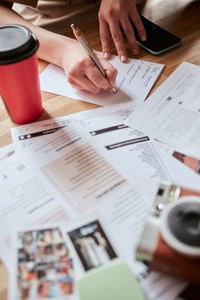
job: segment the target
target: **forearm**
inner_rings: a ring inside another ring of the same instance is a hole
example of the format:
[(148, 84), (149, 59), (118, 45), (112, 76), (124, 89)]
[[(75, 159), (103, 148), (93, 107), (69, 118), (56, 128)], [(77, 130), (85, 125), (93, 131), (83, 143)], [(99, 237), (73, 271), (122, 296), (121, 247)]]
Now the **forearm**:
[(62, 67), (65, 71), (68, 82), (73, 86), (81, 90), (85, 90), (95, 94), (99, 92), (102, 89), (109, 92), (112, 92), (115, 85), (115, 79), (117, 74), (117, 70), (99, 54), (99, 59), (103, 67), (106, 71), (108, 76), (104, 77), (87, 54), (85, 52), (78, 41), (46, 30), (29, 23), (14, 11), (12, 9), (6, 1), (0, 0), (0, 25), (9, 24), (19, 24), (28, 27), (38, 38), (40, 45), (38, 52), (38, 56), (39, 58)]
[(38, 52), (38, 56), (39, 58), (57, 65), (62, 67), (62, 61), (63, 53), (58, 53), (60, 52), (64, 49), (67, 51), (68, 44), (74, 41), (71, 39), (46, 30), (42, 28), (35, 26), (32, 24), (23, 19), (23, 18), (10, 8), (2, 1), (0, 1), (0, 25), (9, 24), (18, 24), (23, 25), (29, 28), (37, 37), (39, 41), (40, 45)]

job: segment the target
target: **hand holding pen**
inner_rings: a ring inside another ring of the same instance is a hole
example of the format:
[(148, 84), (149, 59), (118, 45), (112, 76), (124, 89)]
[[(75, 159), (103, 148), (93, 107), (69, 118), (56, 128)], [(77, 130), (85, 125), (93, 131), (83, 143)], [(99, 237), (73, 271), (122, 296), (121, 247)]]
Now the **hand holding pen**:
[[(88, 64), (88, 70), (90, 69), (89, 74), (85, 74), (85, 80), (89, 80), (90, 82), (90, 87), (92, 87), (91, 83), (92, 84), (96, 86), (96, 89), (90, 89), (91, 92), (95, 94), (99, 92), (101, 88), (109, 92), (116, 92), (115, 84), (115, 80), (117, 72), (117, 70), (108, 62), (100, 55), (96, 54), (94, 50), (91, 47), (79, 28), (72, 24), (71, 26), (73, 30), (73, 32), (76, 38), (81, 44), (88, 58), (90, 58), (90, 64), (89, 61), (84, 63)], [(80, 71), (81, 73), (81, 69), (80, 67)], [(69, 77), (68, 80), (70, 82)]]

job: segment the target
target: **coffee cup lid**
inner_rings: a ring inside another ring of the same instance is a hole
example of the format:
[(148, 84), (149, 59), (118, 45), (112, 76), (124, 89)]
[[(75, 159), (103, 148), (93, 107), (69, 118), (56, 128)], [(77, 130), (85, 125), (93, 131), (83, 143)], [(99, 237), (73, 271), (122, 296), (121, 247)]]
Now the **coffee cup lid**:
[(37, 50), (39, 46), (39, 43), (35, 35), (26, 27), (21, 25), (13, 24), (10, 24), (6, 25), (0, 26), (0, 65), (5, 65), (18, 62), (23, 60), (33, 55)]

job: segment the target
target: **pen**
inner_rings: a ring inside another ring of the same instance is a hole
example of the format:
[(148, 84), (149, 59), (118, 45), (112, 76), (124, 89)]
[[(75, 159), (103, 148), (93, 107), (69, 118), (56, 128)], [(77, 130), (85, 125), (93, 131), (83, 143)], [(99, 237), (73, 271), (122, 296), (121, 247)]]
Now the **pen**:
[[(71, 27), (76, 38), (81, 44), (85, 50), (86, 52), (89, 56), (100, 71), (105, 78), (106, 78), (106, 73), (99, 60), (96, 55), (95, 51), (92, 48), (87, 40), (83, 34), (77, 26), (73, 24), (71, 24)], [(117, 91), (113, 86), (113, 92), (117, 93)]]

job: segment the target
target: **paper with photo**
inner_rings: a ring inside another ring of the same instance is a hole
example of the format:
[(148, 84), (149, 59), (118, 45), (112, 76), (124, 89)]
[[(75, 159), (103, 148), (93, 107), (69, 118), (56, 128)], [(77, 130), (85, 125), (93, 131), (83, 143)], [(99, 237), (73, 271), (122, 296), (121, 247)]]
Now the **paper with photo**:
[(76, 300), (80, 299), (76, 283), (84, 276), (84, 273), (93, 268), (97, 268), (107, 264), (112, 260), (118, 258), (108, 234), (103, 227), (98, 217), (95, 213), (85, 214), (78, 218), (71, 219), (65, 226), (59, 226), (25, 227), (19, 230), (13, 235), (12, 244), (12, 268), (9, 292), (9, 299), (23, 300), (48, 299), (50, 298), (58, 300), (67, 299)]
[(1, 257), (8, 268), (11, 267), (9, 258), (10, 250), (10, 241), (12, 232), (21, 226), (26, 226), (29, 224), (44, 224), (48, 222), (66, 222), (71, 216), (71, 212), (67, 210), (65, 204), (56, 190), (52, 187), (39, 170), (35, 169), (32, 164), (18, 154), (18, 153), (13, 152), (11, 145), (11, 152), (9, 148), (8, 153), (12, 153), (12, 155), (4, 155), (4, 159), (0, 161), (0, 180), (1, 200), (0, 217), (1, 239)]
[[(144, 181), (135, 179), (131, 185), (128, 181), (120, 172), (115, 169), (108, 163), (108, 159), (104, 158), (93, 148), (91, 148), (90, 144), (87, 140), (87, 137), (83, 135), (83, 129), (78, 125), (64, 125), (65, 122), (49, 125), (48, 121), (45, 121), (46, 126), (40, 122), (41, 128), (37, 127), (37, 131), (32, 129), (30, 124), (19, 128), (18, 134), (16, 133), (17, 128), (13, 129), (14, 134), (14, 139), (23, 155), (28, 157), (46, 176), (71, 205), (78, 215), (89, 209), (97, 209), (101, 203), (109, 203), (113, 198), (112, 209), (108, 211), (112, 217), (113, 213), (124, 218), (123, 214), (128, 212), (129, 219), (135, 210), (135, 202), (138, 201), (143, 208), (141, 213), (147, 213), (149, 205), (153, 199), (150, 197), (143, 196), (144, 188), (143, 189)], [(144, 182), (148, 192), (148, 182)], [(121, 114), (126, 115), (124, 109)], [(44, 134), (44, 127), (48, 134)], [(52, 131), (49, 127), (52, 126)], [(122, 210), (122, 203), (124, 208)]]
[(110, 62), (117, 68), (118, 74), (116, 79), (116, 83), (117, 93), (112, 94), (102, 91), (96, 95), (94, 95), (88, 92), (80, 91), (72, 87), (67, 81), (66, 75), (63, 70), (57, 66), (50, 64), (40, 75), (40, 82), (41, 90), (44, 91), (64, 96), (83, 101), (94, 103), (98, 105), (103, 106), (120, 103), (124, 103), (130, 101), (135, 105), (142, 102), (147, 96), (156, 80), (160, 74), (164, 66), (161, 64), (138, 60), (134, 59), (130, 59), (126, 64), (120, 62), (119, 58), (114, 55)]
[[(118, 246), (121, 254), (133, 267), (132, 269), (135, 274), (135, 265), (133, 265), (134, 253), (134, 248), (137, 238), (134, 233), (138, 233), (142, 230), (143, 222), (148, 212), (152, 200), (151, 195), (148, 198), (144, 190), (151, 190), (146, 181), (135, 178), (131, 185), (125, 177), (108, 163), (109, 160), (99, 154), (91, 145), (88, 136), (84, 134), (84, 129), (78, 125), (73, 124), (73, 117), (70, 119), (66, 118), (45, 121), (38, 124), (30, 124), (18, 127), (13, 129), (13, 136), (15, 144), (19, 151), (33, 161), (35, 165), (39, 167), (51, 182), (61, 193), (77, 214), (93, 210), (98, 211), (103, 220), (104, 227), (109, 229), (113, 238), (118, 241)], [(159, 280), (163, 279), (162, 291), (173, 293), (170, 289), (172, 282), (166, 277), (160, 274)], [(153, 286), (154, 292), (154, 297), (149, 299), (158, 299), (161, 292), (152, 282), (151, 290)], [(130, 110), (128, 108), (126, 111), (122, 110), (121, 113), (125, 120)], [(145, 266), (141, 264), (138, 268), (138, 274), (145, 271)], [(168, 292), (165, 291), (167, 286)], [(177, 292), (173, 294), (177, 296)], [(71, 123), (73, 125), (66, 125)]]
[(73, 228), (67, 230), (67, 233), (70, 238), (73, 245), (85, 271), (91, 270), (91, 269), (99, 267), (109, 263), (113, 259), (117, 257), (117, 255), (100, 222), (98, 219), (96, 219), (83, 223), (83, 222), (77, 226), (73, 226)]
[(75, 265), (76, 258), (73, 252), (70, 242), (67, 242), (66, 238), (59, 226), (53, 227), (32, 227), (17, 231), (13, 239), (13, 246), (12, 251), (13, 259), (9, 293), (9, 300), (22, 300), (49, 299), (49, 298), (58, 300), (67, 299), (75, 300), (79, 299), (77, 294), (75, 285), (76, 279), (76, 274)]
[[(157, 272), (151, 272), (141, 263), (136, 261), (134, 257), (136, 241), (143, 223), (143, 218), (141, 218), (141, 212), (137, 206), (137, 201), (136, 198), (135, 210), (130, 213), (131, 219), (128, 215), (128, 209), (120, 207), (123, 211), (121, 216), (117, 213), (117, 209), (111, 218), (107, 212), (109, 211), (109, 204), (107, 210), (105, 204), (101, 204), (103, 211), (100, 207), (97, 215), (85, 215), (70, 221), (63, 231), (67, 233), (71, 240), (75, 250), (86, 272), (91, 269), (96, 268), (109, 263), (110, 261), (119, 259), (125, 261), (133, 271), (133, 273), (137, 278), (148, 300), (161, 300), (160, 296), (162, 295), (162, 299), (174, 299), (187, 285), (187, 283), (182, 281), (162, 274)], [(75, 243), (77, 242), (82, 245), (80, 247)], [(83, 251), (79, 251), (81, 247)], [(115, 203), (117, 207), (119, 204)]]
[(150, 97), (146, 101), (136, 108), (133, 114), (128, 119), (127, 124), (149, 135), (154, 138), (167, 144), (181, 152), (181, 151), (193, 157), (200, 158), (199, 148), (200, 150), (200, 66), (198, 66), (185, 62), (180, 65)]

